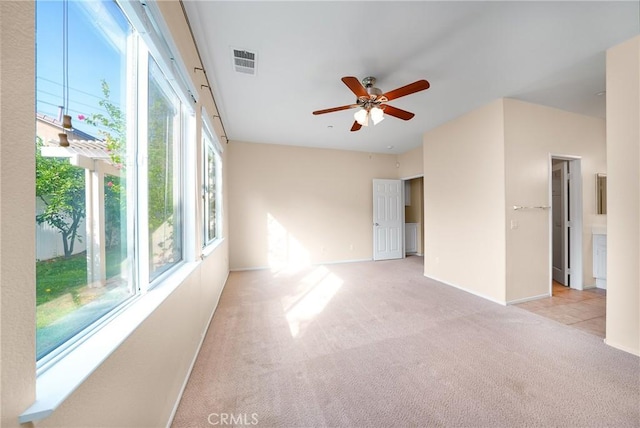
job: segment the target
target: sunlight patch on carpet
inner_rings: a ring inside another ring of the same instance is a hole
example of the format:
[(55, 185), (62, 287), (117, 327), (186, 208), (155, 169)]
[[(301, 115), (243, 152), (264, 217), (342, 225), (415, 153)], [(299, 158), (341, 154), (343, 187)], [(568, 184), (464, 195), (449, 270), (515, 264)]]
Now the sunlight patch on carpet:
[(313, 322), (314, 318), (323, 311), (328, 304), (342, 286), (344, 282), (341, 278), (332, 273), (324, 266), (320, 266), (312, 270), (312, 271), (300, 280), (296, 295), (288, 295), (282, 299), (282, 303), (289, 326), (292, 337), (295, 338), (302, 335), (306, 326)]

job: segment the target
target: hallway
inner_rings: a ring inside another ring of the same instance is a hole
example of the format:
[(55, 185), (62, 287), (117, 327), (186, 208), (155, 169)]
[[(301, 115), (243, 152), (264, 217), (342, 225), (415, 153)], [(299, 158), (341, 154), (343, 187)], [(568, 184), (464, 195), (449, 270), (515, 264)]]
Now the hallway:
[(582, 291), (568, 288), (554, 281), (552, 297), (535, 300), (514, 305), (521, 308), (561, 323), (571, 326), (603, 338), (605, 337), (606, 299), (606, 290), (595, 288)]

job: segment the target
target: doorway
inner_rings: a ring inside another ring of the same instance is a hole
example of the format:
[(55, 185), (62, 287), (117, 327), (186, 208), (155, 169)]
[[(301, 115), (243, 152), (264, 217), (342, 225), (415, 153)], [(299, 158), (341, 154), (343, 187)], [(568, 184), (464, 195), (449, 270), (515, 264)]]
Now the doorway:
[(552, 210), (552, 276), (553, 282), (563, 286), (569, 286), (570, 282), (570, 236), (573, 231), (570, 226), (571, 216), (571, 211), (568, 202), (571, 194), (569, 186), (569, 161), (560, 159), (552, 159), (552, 202), (551, 206)]
[(404, 199), (405, 221), (404, 227), (405, 233), (405, 255), (408, 256), (414, 255), (422, 257), (424, 245), (423, 241), (424, 237), (423, 227), (424, 223), (424, 193), (423, 176), (403, 180), (404, 186)]
[(555, 290), (559, 290), (558, 286), (563, 286), (579, 290), (583, 290), (582, 217), (582, 194), (581, 159), (576, 157), (551, 155), (549, 165), (549, 193), (551, 209), (550, 218), (550, 285), (550, 295), (554, 295), (554, 284), (556, 285)]
[(409, 256), (422, 256), (424, 245), (424, 199), (423, 176), (417, 176), (404, 179), (373, 179), (373, 260), (386, 260), (403, 258)]

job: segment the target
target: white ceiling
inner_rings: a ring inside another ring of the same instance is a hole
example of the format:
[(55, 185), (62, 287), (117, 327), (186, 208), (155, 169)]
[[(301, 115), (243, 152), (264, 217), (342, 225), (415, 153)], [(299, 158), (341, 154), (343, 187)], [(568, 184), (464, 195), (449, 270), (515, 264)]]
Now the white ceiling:
[[(593, 116), (605, 117), (605, 97), (596, 94), (605, 90), (605, 50), (640, 33), (639, 1), (537, 2), (432, 1), (392, 2), (337, 1), (258, 2), (183, 0), (229, 140), (390, 153), (401, 153), (420, 145), (424, 132), (501, 97), (510, 97)], [(376, 76), (378, 88), (385, 92), (421, 79), (429, 80), (431, 89), (388, 102), (394, 106), (415, 113), (415, 118), (406, 122), (390, 116), (377, 125), (350, 132), (355, 109), (314, 116), (311, 111), (355, 103), (356, 96), (339, 80), (344, 76)], [(251, 76), (233, 71), (232, 47), (257, 52), (257, 75)]]

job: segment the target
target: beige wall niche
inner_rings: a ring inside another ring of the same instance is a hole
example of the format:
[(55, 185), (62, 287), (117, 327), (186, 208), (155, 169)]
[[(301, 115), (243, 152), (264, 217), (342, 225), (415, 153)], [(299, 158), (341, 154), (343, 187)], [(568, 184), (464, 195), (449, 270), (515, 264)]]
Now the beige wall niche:
[(514, 211), (513, 206), (549, 206), (550, 154), (580, 157), (582, 168), (583, 230), (583, 286), (595, 286), (592, 270), (592, 227), (605, 223), (606, 216), (596, 215), (594, 179), (597, 172), (606, 172), (605, 120), (510, 99), (499, 100), (426, 133), (424, 137), (425, 205), (425, 274), (501, 303), (515, 302), (550, 294), (551, 279), (550, 209)]

